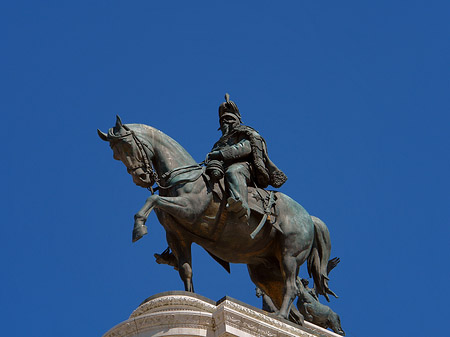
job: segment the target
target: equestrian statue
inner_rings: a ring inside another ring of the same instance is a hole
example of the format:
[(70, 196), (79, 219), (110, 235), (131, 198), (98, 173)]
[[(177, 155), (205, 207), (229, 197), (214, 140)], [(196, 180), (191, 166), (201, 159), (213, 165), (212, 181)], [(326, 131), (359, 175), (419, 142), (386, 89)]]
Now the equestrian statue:
[(303, 317), (292, 304), (303, 284), (296, 282), (300, 267), (305, 261), (317, 293), (328, 299), (328, 295), (336, 296), (329, 286), (327, 268), (331, 247), (329, 230), (320, 219), (311, 217), (301, 205), (281, 192), (264, 189), (270, 185), (276, 188), (281, 186), (287, 178), (268, 157), (266, 143), (256, 130), (241, 124), (241, 115), (235, 103), (230, 101), (227, 93), (226, 101), (219, 106), (219, 119), (222, 135), (202, 164), (197, 163), (186, 150), (173, 139), (159, 130), (143, 124), (123, 124), (118, 116), (114, 127), (105, 133), (98, 130), (99, 137), (110, 144), (115, 159), (123, 162), (136, 185), (150, 190), (152, 194), (134, 217), (132, 241), (137, 241), (147, 233), (146, 220), (153, 209), (165, 230), (169, 248), (161, 255), (155, 254), (158, 263), (167, 263), (177, 269), (187, 291), (194, 292), (192, 276), (191, 246), (194, 242), (202, 247), (229, 272), (229, 263), (242, 263), (247, 265), (250, 278), (273, 302), (275, 314), (303, 325)]

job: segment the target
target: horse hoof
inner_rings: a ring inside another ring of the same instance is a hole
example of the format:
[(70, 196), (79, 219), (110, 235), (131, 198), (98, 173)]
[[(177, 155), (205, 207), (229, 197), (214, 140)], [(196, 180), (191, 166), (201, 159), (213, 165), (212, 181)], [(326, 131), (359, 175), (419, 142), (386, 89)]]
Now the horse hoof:
[(132, 242), (135, 242), (142, 238), (142, 237), (148, 233), (147, 226), (143, 225), (136, 227), (133, 229), (132, 238)]
[(164, 259), (162, 258), (160, 254), (155, 253), (154, 255), (155, 259), (158, 264), (166, 264)]
[(279, 310), (276, 314), (275, 312), (276, 317), (286, 320), (288, 319), (287, 316), (284, 315), (283, 316)]

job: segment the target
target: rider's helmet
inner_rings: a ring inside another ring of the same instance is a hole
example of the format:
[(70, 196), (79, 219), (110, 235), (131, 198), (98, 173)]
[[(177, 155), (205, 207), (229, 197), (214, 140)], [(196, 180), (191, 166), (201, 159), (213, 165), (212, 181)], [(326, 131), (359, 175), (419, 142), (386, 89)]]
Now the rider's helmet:
[(219, 107), (219, 120), (220, 120), (226, 116), (229, 116), (239, 120), (240, 124), (241, 122), (241, 116), (239, 110), (237, 106), (234, 102), (229, 100), (229, 95), (227, 92), (225, 95), (225, 102), (222, 103)]

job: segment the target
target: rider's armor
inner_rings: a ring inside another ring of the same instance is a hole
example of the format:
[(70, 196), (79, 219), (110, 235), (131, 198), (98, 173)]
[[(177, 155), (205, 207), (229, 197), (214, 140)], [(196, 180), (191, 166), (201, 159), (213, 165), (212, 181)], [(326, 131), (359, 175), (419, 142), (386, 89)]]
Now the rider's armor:
[(215, 153), (220, 152), (223, 163), (225, 175), (225, 181), (229, 197), (228, 200), (228, 209), (237, 213), (239, 217), (249, 217), (248, 198), (247, 186), (251, 184), (258, 187), (265, 188), (269, 185), (276, 187), (280, 187), (287, 179), (284, 173), (276, 167), (274, 163), (269, 159), (265, 142), (258, 132), (250, 127), (240, 124), (241, 118), (239, 110), (234, 102), (229, 101), (228, 93), (225, 97), (226, 101), (219, 106), (219, 118), (221, 122), (224, 117), (233, 117), (238, 122), (229, 131), (219, 139), (213, 147), (211, 153)]

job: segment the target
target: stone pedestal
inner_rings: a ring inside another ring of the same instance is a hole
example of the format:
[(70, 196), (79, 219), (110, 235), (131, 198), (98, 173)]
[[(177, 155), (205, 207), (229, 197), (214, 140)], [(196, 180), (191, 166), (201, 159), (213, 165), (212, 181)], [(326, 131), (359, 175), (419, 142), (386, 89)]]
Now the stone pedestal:
[(226, 297), (216, 302), (199, 295), (182, 291), (173, 291), (157, 294), (147, 299), (133, 312), (128, 320), (119, 324), (106, 333), (103, 337), (135, 337), (166, 336), (186, 336), (227, 337), (235, 336), (244, 337), (288, 337), (300, 336), (311, 337), (315, 336), (328, 337), (338, 337), (339, 335), (314, 325), (308, 322), (302, 328), (288, 321), (276, 318), (266, 312), (231, 298)]

